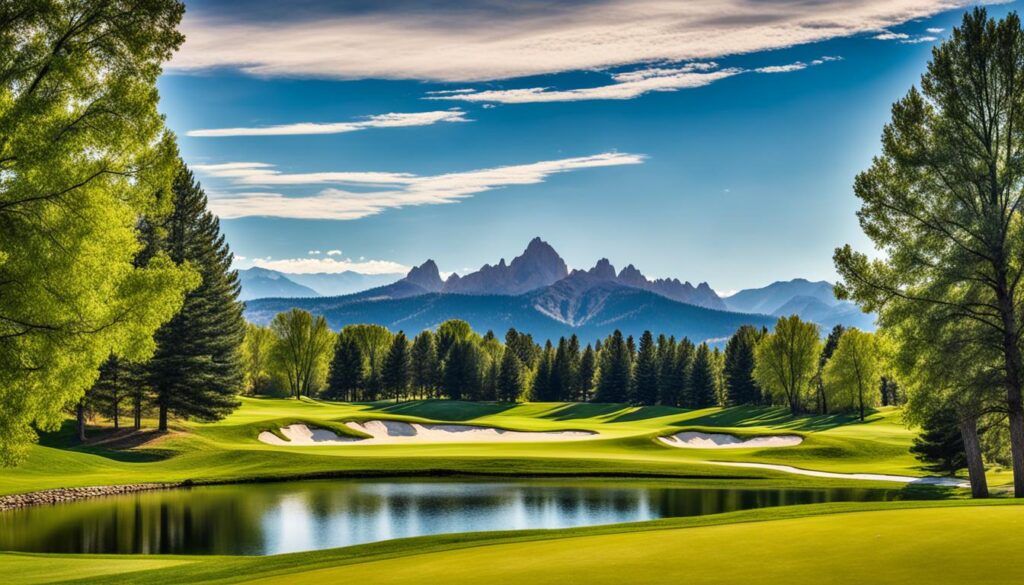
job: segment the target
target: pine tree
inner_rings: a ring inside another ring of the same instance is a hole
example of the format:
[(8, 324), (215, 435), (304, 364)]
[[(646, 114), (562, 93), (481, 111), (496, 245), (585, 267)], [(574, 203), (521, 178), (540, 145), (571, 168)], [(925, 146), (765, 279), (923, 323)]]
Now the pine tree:
[(129, 399), (133, 382), (130, 364), (112, 354), (105, 363), (100, 367), (98, 379), (86, 395), (86, 401), (89, 410), (100, 414), (111, 420), (115, 429), (120, 429), (120, 417), (123, 407), (123, 403)]
[(523, 367), (515, 352), (507, 347), (502, 358), (496, 386), (498, 400), (504, 402), (517, 402), (522, 396), (524, 391)]
[(640, 405), (655, 405), (658, 400), (658, 371), (657, 350), (654, 343), (654, 339), (650, 331), (644, 331), (641, 337), (636, 362), (633, 373), (632, 394), (631, 402)]
[(382, 370), (382, 384), (388, 395), (398, 401), (407, 394), (411, 378), (411, 360), (409, 343), (404, 333), (400, 331), (393, 339), (389, 350), (385, 358)]
[(412, 377), (411, 382), (414, 389), (424, 398), (436, 389), (440, 381), (440, 364), (437, 355), (433, 332), (426, 330), (415, 337), (412, 345), (411, 356)]
[(481, 386), (480, 355), (476, 344), (470, 339), (456, 339), (449, 346), (444, 365), (442, 386), (448, 397), (453, 400), (471, 400), (479, 395)]
[(516, 355), (523, 367), (530, 371), (534, 367), (541, 350), (534, 341), (531, 335), (520, 333), (515, 328), (510, 328), (506, 335), (505, 342), (506, 348), (511, 349)]
[(761, 390), (754, 379), (753, 375), (756, 345), (762, 335), (762, 330), (749, 325), (742, 325), (727, 342), (725, 349), (725, 355), (724, 372), (728, 405), (757, 404), (762, 402)]
[(951, 408), (938, 408), (933, 410), (923, 422), (921, 432), (914, 440), (910, 450), (918, 460), (928, 464), (933, 471), (944, 472), (952, 474), (959, 470), (967, 467), (964, 442), (960, 429), (956, 410)]
[(668, 381), (662, 388), (661, 404), (673, 406), (688, 406), (688, 397), (689, 378), (691, 373), (695, 351), (695, 347), (689, 339), (685, 337), (676, 344), (675, 355)]
[(575, 382), (575, 371), (570, 345), (566, 338), (561, 337), (552, 364), (550, 380), (550, 401), (565, 401), (570, 400), (574, 390)]
[(555, 352), (549, 340), (537, 360), (537, 369), (533, 379), (533, 384), (531, 390), (533, 400), (542, 402), (551, 401), (554, 392), (553, 385), (553, 372), (554, 368)]
[(702, 343), (696, 350), (689, 380), (687, 406), (691, 408), (707, 408), (716, 404), (714, 364), (711, 351), (706, 343)]
[(575, 400), (586, 402), (590, 400), (593, 393), (595, 376), (597, 371), (597, 355), (594, 349), (588, 344), (583, 353), (580, 360), (580, 364), (577, 373), (577, 386), (579, 393)]
[(199, 287), (187, 294), (182, 309), (154, 335), (157, 349), (147, 368), (159, 411), (159, 430), (167, 430), (168, 415), (211, 421), (223, 418), (240, 404), (236, 395), (242, 390), (244, 381), (240, 350), (245, 331), (237, 272), (231, 270), (232, 255), (220, 231), (218, 219), (207, 210), (206, 195), (183, 163), (172, 186), (173, 210), (165, 223), (166, 235), (164, 246), (169, 257), (177, 264), (189, 263), (199, 271), (201, 278)]
[(325, 398), (334, 400), (351, 401), (357, 400), (364, 381), (364, 360), (358, 344), (349, 336), (342, 334), (337, 339), (327, 378), (327, 387), (324, 393)]
[(483, 376), (479, 400), (488, 401), (496, 401), (498, 396), (498, 382), (500, 374), (500, 360), (489, 358)]
[(620, 331), (616, 330), (611, 334), (602, 347), (596, 397), (597, 402), (625, 402), (629, 396), (632, 373), (632, 356), (627, 343)]

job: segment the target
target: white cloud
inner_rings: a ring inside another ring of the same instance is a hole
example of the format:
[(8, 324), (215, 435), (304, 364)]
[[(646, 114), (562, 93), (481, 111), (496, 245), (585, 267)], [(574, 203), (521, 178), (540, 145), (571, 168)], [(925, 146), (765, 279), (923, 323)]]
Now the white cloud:
[(483, 81), (577, 70), (597, 70), (642, 63), (695, 61), (758, 52), (881, 30), (947, 10), (976, 4), (974, 0), (824, 0), (812, 3), (740, 0), (608, 0), (600, 2), (549, 3), (497, 1), (482, 3), (454, 3), (427, 11), (415, 8), (415, 4), (365, 3), (361, 12), (318, 14), (297, 18), (256, 21), (237, 15), (217, 17), (200, 7), (187, 11), (182, 25), (187, 41), (168, 66), (179, 71), (229, 66), (257, 76), (354, 79), (373, 78), (449, 81)]
[(340, 260), (328, 258), (298, 258), (273, 260), (269, 259), (255, 258), (251, 264), (262, 268), (295, 274), (326, 273), (338, 273), (349, 271), (365, 274), (403, 274), (409, 271), (410, 267), (396, 262), (383, 260), (369, 260), (356, 262), (348, 260)]
[(717, 62), (696, 62), (684, 64), (678, 67), (657, 67), (614, 73), (610, 76), (615, 83), (581, 89), (557, 89), (542, 87), (500, 90), (478, 90), (467, 89), (441, 94), (429, 94), (423, 99), (432, 100), (454, 100), (470, 102), (495, 102), (509, 104), (595, 100), (619, 100), (632, 99), (651, 92), (664, 92), (705, 86), (719, 80), (750, 72), (770, 74), (798, 71), (813, 65), (819, 65), (827, 62), (841, 60), (841, 57), (824, 56), (809, 63), (800, 62), (749, 69), (735, 68), (717, 69)]
[(927, 35), (924, 35), (899, 41), (904, 44), (916, 44), (936, 41), (938, 37)]
[[(210, 208), (223, 219), (251, 216), (268, 216), (293, 218), (351, 220), (377, 214), (385, 210), (410, 206), (443, 204), (450, 203), (501, 187), (542, 183), (551, 175), (580, 169), (639, 164), (645, 160), (643, 155), (612, 152), (602, 154), (430, 176), (421, 176), (404, 173), (386, 174), (400, 179), (379, 190), (353, 192), (333, 187), (324, 189), (312, 196), (289, 197), (279, 193), (258, 192), (211, 198), (209, 202)], [(277, 184), (338, 184), (357, 183), (365, 188), (367, 182), (350, 179), (381, 173), (324, 173), (282, 174), (261, 163), (247, 163), (255, 175), (245, 176), (237, 164), (228, 165), (195, 165), (197, 170), (217, 175), (221, 168), (230, 168), (230, 181), (244, 185), (256, 184), (269, 178)]]
[[(337, 249), (332, 249), (334, 250), (329, 250), (327, 253), (328, 256), (337, 256), (342, 254), (342, 251)], [(364, 260), (366, 258), (364, 257), (360, 257), (360, 260)]]
[(928, 28), (927, 27), (926, 32), (932, 34), (938, 34), (942, 33), (946, 29), (942, 28), (934, 27), (936, 28)]
[(908, 39), (909, 35), (905, 33), (896, 33), (888, 31), (875, 35), (873, 38), (877, 40), (901, 40)]
[(322, 252), (319, 250), (309, 250), (308, 253), (308, 255), (320, 255)]
[(259, 127), (247, 127), (191, 130), (187, 132), (187, 136), (198, 137), (265, 136), (334, 134), (351, 132), (373, 128), (384, 128), (424, 126), (445, 122), (468, 122), (464, 112), (458, 109), (412, 113), (390, 113), (370, 116), (361, 121), (332, 123), (300, 123)]

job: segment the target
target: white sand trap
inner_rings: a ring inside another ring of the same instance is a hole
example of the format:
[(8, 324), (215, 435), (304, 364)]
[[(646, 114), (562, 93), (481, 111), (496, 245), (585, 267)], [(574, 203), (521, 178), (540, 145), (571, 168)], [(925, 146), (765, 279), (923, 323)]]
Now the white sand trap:
[(470, 442), (524, 442), (581, 440), (593, 437), (596, 433), (588, 431), (558, 431), (536, 432), (516, 431), (491, 427), (450, 424), (410, 423), (399, 421), (371, 420), (363, 422), (345, 422), (346, 426), (369, 435), (368, 439), (340, 436), (332, 431), (321, 429), (312, 429), (304, 424), (294, 424), (281, 429), (281, 433), (290, 440), (286, 441), (269, 432), (263, 432), (257, 437), (261, 441), (270, 445), (303, 446), (371, 444)]
[(862, 473), (842, 473), (808, 470), (785, 465), (740, 462), (704, 461), (708, 464), (735, 467), (766, 469), (795, 474), (816, 477), (873, 481), (884, 481), (924, 485), (931, 485), (951, 487), (970, 487), (969, 482), (961, 479), (948, 477), (920, 477)]
[(287, 440), (282, 439), (273, 433), (266, 431), (260, 433), (258, 439), (262, 442), (273, 445), (284, 446), (336, 445), (352, 443), (361, 440), (355, 437), (341, 436), (329, 430), (316, 428), (311, 428), (304, 424), (293, 424), (280, 429), (281, 434), (285, 436)]
[(736, 448), (753, 448), (786, 447), (799, 445), (803, 440), (802, 436), (794, 435), (760, 436), (747, 439), (742, 439), (733, 435), (714, 433), (707, 433), (692, 431), (684, 431), (665, 437), (658, 437), (659, 441), (670, 446), (682, 448), (711, 449)]

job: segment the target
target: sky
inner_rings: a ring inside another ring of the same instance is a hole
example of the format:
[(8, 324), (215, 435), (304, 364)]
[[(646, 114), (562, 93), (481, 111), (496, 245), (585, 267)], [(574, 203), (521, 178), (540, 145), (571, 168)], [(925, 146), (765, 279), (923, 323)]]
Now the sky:
[[(186, 0), (185, 43), (160, 77), (161, 109), (178, 140), (182, 156), (203, 186), (241, 268), (258, 265), (287, 272), (393, 273), (434, 258), (443, 272), (466, 272), (516, 256), (535, 235), (551, 243), (572, 268), (588, 268), (603, 256), (620, 268), (631, 262), (648, 276), (707, 283), (724, 293), (793, 278), (835, 279), (831, 252), (845, 243), (871, 251), (857, 223), (853, 179), (872, 162), (892, 104), (920, 80), (933, 46), (947, 38), (972, 3), (955, 0), (609, 0), (351, 1), (343, 2)], [(987, 6), (994, 17), (1018, 8), (1010, 3)]]

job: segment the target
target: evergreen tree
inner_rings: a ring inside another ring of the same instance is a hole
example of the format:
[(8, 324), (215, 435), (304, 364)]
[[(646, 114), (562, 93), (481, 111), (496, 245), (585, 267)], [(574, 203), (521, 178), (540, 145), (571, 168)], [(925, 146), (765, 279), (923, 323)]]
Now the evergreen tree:
[(523, 367), (529, 370), (533, 368), (540, 353), (540, 349), (534, 341), (531, 335), (520, 333), (515, 328), (510, 328), (506, 335), (505, 342), (506, 348), (511, 349), (516, 355)]
[(510, 349), (506, 348), (502, 358), (496, 386), (498, 400), (504, 402), (516, 402), (523, 396), (524, 390), (523, 367), (516, 353)]
[(231, 269), (232, 255), (219, 228), (219, 221), (207, 208), (206, 196), (190, 171), (182, 164), (172, 186), (173, 209), (166, 221), (166, 254), (177, 264), (189, 264), (197, 269), (201, 278), (200, 286), (187, 294), (181, 310), (155, 333), (157, 349), (147, 368), (159, 411), (159, 430), (166, 430), (169, 415), (202, 420), (219, 420), (240, 405), (236, 395), (242, 390), (244, 381), (240, 350), (245, 333), (245, 322), (242, 316), (243, 305), (237, 301), (240, 290), (237, 273)]
[(597, 368), (597, 355), (594, 349), (588, 344), (583, 353), (580, 360), (580, 364), (577, 373), (577, 386), (579, 393), (575, 400), (586, 402), (590, 400), (593, 394), (594, 384)]
[(945, 408), (933, 409), (923, 422), (921, 432), (914, 440), (910, 450), (917, 459), (929, 465), (932, 471), (945, 472), (951, 475), (967, 466), (963, 436), (960, 429), (958, 414), (955, 409)]
[(554, 368), (555, 352), (549, 340), (537, 360), (537, 369), (533, 379), (533, 383), (531, 391), (533, 400), (542, 402), (551, 401), (554, 392), (553, 385), (553, 372)]
[(349, 335), (341, 334), (336, 341), (333, 355), (329, 369), (327, 381), (327, 387), (324, 393), (325, 398), (334, 400), (351, 401), (357, 400), (364, 381), (364, 360), (358, 344)]
[(105, 363), (100, 367), (99, 376), (96, 382), (86, 395), (86, 404), (88, 409), (110, 419), (115, 429), (120, 429), (120, 416), (124, 403), (129, 399), (134, 381), (131, 372), (130, 364), (112, 354)]
[(715, 374), (712, 353), (706, 343), (702, 343), (696, 350), (689, 380), (687, 406), (691, 408), (707, 408), (716, 404), (715, 383)]
[(561, 337), (552, 364), (550, 379), (550, 393), (549, 400), (554, 401), (565, 401), (570, 400), (574, 392), (575, 380), (574, 362), (569, 341)]
[(438, 359), (433, 333), (426, 329), (414, 338), (411, 353), (411, 363), (412, 373), (411, 382), (414, 389), (423, 397), (428, 396), (430, 392), (436, 389), (440, 381), (440, 363)]
[(658, 388), (658, 404), (667, 404), (663, 399), (671, 394), (670, 387), (672, 379), (672, 373), (675, 366), (676, 354), (676, 341), (674, 336), (666, 338), (664, 335), (659, 335), (657, 346)]
[(486, 367), (483, 376), (479, 400), (488, 401), (494, 401), (498, 400), (498, 382), (500, 375), (500, 368), (501, 360), (488, 358)]
[(675, 357), (669, 379), (663, 387), (660, 399), (661, 404), (672, 406), (688, 406), (688, 396), (689, 378), (691, 373), (695, 350), (694, 344), (687, 338), (683, 338), (676, 344)]
[(761, 337), (763, 330), (749, 325), (742, 325), (726, 343), (724, 361), (724, 372), (727, 400), (727, 405), (758, 404), (762, 402), (761, 391), (753, 377), (756, 346)]
[(655, 405), (658, 400), (658, 371), (657, 350), (654, 343), (654, 339), (650, 331), (644, 331), (641, 337), (636, 362), (633, 373), (632, 394), (631, 403), (642, 405)]
[(632, 356), (627, 343), (620, 331), (615, 330), (604, 344), (601, 352), (600, 367), (598, 378), (597, 390), (595, 399), (599, 402), (625, 402), (629, 396), (632, 373)]
[(411, 379), (411, 359), (409, 343), (404, 333), (400, 331), (393, 339), (389, 350), (385, 358), (382, 371), (382, 384), (386, 393), (397, 401), (407, 394)]
[(472, 400), (480, 394), (481, 385), (480, 354), (476, 344), (469, 338), (454, 340), (449, 347), (444, 364), (442, 387), (449, 398), (455, 400)]

